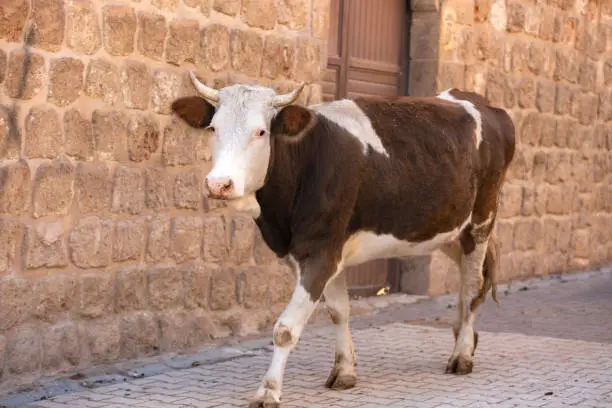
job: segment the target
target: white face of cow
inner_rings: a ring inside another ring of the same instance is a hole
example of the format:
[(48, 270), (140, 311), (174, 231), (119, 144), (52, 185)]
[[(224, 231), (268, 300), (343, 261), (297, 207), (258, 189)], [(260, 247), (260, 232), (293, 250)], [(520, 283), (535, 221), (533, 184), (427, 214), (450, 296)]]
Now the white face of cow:
[(270, 129), (272, 120), (281, 107), (293, 102), (298, 97), (303, 85), (290, 94), (278, 95), (272, 89), (260, 86), (232, 85), (217, 91), (202, 84), (192, 75), (193, 83), (203, 97), (188, 97), (177, 100), (173, 105), (173, 111), (194, 127), (207, 128), (211, 138), (212, 156), (212, 168), (205, 180), (205, 187), (211, 197), (222, 199), (238, 199), (252, 194), (263, 186), (268, 169), (271, 151)]
[(227, 199), (239, 198), (254, 192), (263, 186), (270, 159), (270, 127), (271, 121), (277, 110), (273, 107), (272, 102), (276, 95), (270, 88), (235, 85), (222, 89), (219, 93), (219, 102), (209, 127), (211, 131), (212, 163), (212, 168), (206, 177), (207, 185), (211, 195)]

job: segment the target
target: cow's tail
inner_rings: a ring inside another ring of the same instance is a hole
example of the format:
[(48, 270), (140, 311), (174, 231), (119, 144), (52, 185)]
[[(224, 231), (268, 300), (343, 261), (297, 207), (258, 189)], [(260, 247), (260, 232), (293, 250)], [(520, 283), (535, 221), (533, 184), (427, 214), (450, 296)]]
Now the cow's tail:
[(473, 311), (481, 304), (485, 301), (487, 293), (491, 290), (491, 296), (495, 303), (500, 304), (497, 297), (497, 287), (496, 282), (498, 265), (499, 247), (496, 239), (492, 234), (488, 243), (487, 250), (483, 266), (483, 283), (477, 296), (471, 301), (471, 310)]

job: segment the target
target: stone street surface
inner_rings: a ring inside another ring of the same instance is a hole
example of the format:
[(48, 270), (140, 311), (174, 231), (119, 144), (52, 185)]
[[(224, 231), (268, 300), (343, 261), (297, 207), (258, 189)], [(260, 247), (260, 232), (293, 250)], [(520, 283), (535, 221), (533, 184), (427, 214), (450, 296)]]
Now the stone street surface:
[[(329, 391), (323, 385), (331, 367), (333, 355), (333, 333), (331, 325), (308, 327), (301, 341), (290, 357), (286, 373), (283, 399), (284, 407), (460, 407), (612, 407), (612, 276), (610, 272), (548, 280), (540, 284), (517, 284), (509, 289), (500, 288), (501, 309), (490, 301), (481, 307), (476, 327), (480, 335), (473, 374), (466, 376), (443, 375), (446, 362), (453, 345), (453, 337), (448, 325), (454, 313), (453, 296), (443, 296), (409, 304), (393, 304), (376, 314), (355, 318), (352, 331), (357, 350), (359, 382), (353, 390)], [(246, 407), (270, 361), (271, 349), (265, 345), (235, 358), (212, 364), (206, 364), (69, 394), (64, 394), (28, 405), (37, 407)], [(376, 301), (386, 302), (383, 296)]]

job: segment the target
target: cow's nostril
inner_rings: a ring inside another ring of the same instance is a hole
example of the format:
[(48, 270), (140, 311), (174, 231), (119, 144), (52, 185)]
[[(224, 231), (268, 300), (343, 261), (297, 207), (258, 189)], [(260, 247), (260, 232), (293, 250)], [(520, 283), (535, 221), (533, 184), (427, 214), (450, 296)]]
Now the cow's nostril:
[(223, 185), (222, 189), (225, 191), (230, 190), (233, 186), (233, 182), (230, 178), (230, 180), (227, 180)]

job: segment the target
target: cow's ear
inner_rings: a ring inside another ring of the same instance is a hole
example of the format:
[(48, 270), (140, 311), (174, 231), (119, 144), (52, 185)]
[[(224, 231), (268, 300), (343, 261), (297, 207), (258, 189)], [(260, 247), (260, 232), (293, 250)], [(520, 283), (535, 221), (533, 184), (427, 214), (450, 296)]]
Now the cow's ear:
[(172, 111), (191, 126), (195, 128), (203, 128), (209, 126), (210, 123), (215, 112), (215, 107), (202, 98), (197, 96), (190, 96), (177, 99), (172, 104)]
[(298, 142), (313, 129), (317, 121), (316, 115), (313, 111), (303, 107), (295, 105), (290, 105), (283, 108), (275, 117), (272, 121), (271, 128), (271, 134), (276, 137), (279, 137), (288, 142)]

